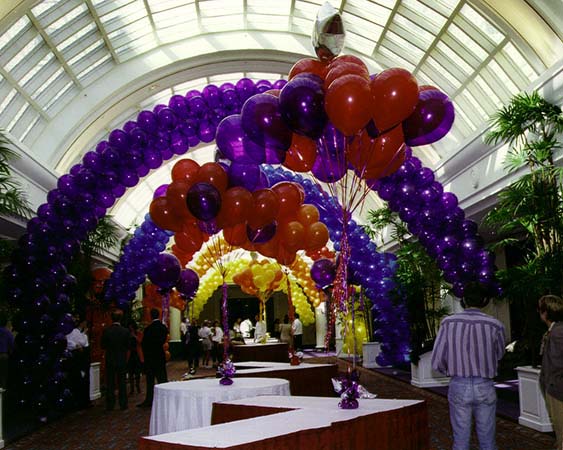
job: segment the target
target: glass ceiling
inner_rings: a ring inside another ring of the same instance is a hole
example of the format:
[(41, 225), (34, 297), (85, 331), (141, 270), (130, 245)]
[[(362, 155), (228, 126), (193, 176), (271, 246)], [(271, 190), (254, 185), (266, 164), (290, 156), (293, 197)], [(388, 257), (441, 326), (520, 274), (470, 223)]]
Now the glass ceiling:
[[(103, 120), (67, 124), (89, 138), (80, 148), (61, 141), (55, 161), (43, 155), (47, 129), (83, 92), (130, 62), (148, 60), (152, 52), (172, 44), (204, 37), (210, 48), (217, 52), (224, 50), (218, 37), (229, 33), (243, 31), (267, 51), (282, 53), (286, 50), (272, 37), (282, 35), (305, 39), (310, 37), (314, 19), (323, 0), (34, 0), (2, 0), (14, 7), (0, 22), (0, 127), (8, 131), (40, 161), (50, 161), (51, 169), (63, 174), (112, 129), (135, 117), (139, 111), (167, 101), (171, 95), (202, 87), (209, 83), (220, 84), (247, 76), (254, 79), (279, 79), (281, 73), (248, 73), (243, 59), (224, 56), (230, 64), (212, 76), (199, 77), (186, 70), (180, 83), (147, 94), (103, 115)], [(353, 53), (363, 58), (374, 71), (397, 66), (410, 70), (422, 84), (432, 84), (446, 92), (454, 101), (457, 114), (453, 129), (446, 138), (421, 152), (426, 163), (433, 166), (459, 148), (461, 142), (482, 128), (488, 116), (515, 93), (525, 89), (554, 62), (534, 50), (537, 43), (527, 40), (516, 26), (507, 22), (488, 6), (494, 0), (332, 0), (332, 5), (341, 10), (347, 32), (345, 53)], [(554, 54), (563, 54), (562, 32), (551, 25), (529, 34), (549, 41)], [(159, 75), (154, 70), (144, 84), (152, 83), (158, 87)], [(512, 9), (530, 7), (522, 0), (511, 0)], [(106, 86), (106, 95), (119, 91), (122, 86)], [(288, 67), (297, 59), (293, 53), (286, 56)], [(129, 226), (131, 215), (127, 213), (127, 219), (119, 222)]]

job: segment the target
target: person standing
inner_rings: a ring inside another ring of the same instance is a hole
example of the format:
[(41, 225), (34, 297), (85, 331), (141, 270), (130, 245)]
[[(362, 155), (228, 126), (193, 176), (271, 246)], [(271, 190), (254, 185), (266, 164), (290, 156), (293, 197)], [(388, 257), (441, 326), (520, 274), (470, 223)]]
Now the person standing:
[(497, 399), (493, 379), (496, 375), (498, 363), (505, 351), (505, 330), (502, 322), (478, 310), (488, 304), (489, 300), (486, 289), (478, 283), (468, 283), (462, 303), (464, 311), (444, 318), (441, 324), (432, 354), (432, 369), (451, 377), (448, 392), (450, 419), (453, 432), (453, 450), (469, 450), (472, 421), (475, 417), (476, 430), (481, 450), (496, 450), (495, 434), (496, 428), (496, 407)]
[(201, 352), (201, 344), (199, 336), (199, 327), (196, 319), (192, 319), (192, 320), (187, 332), (186, 337), (187, 354), (188, 370), (189, 375), (194, 375), (199, 367), (199, 359)]
[(244, 339), (245, 338), (250, 338), (253, 327), (251, 320), (247, 317), (240, 325), (240, 331)]
[(280, 325), (280, 341), (289, 344), (291, 343), (291, 326), (289, 323), (289, 319), (288, 315), (285, 315), (283, 320), (283, 324)]
[(69, 374), (71, 387), (77, 408), (86, 408), (91, 406), (90, 397), (90, 352), (87, 322), (85, 317), (75, 316), (76, 327), (66, 336), (67, 342), (67, 349), (72, 353), (72, 368)]
[(255, 325), (254, 342), (260, 342), (265, 338), (267, 331), (267, 327), (265, 321), (259, 316), (261, 315), (256, 315), (255, 318), (256, 322)]
[(121, 325), (122, 315), (122, 311), (116, 310), (111, 315), (113, 324), (103, 330), (101, 341), (101, 348), (105, 350), (106, 374), (106, 410), (111, 411), (115, 405), (115, 388), (117, 380), (118, 395), (120, 408), (122, 410), (127, 409), (128, 404), (127, 399), (126, 384), (127, 356), (129, 348), (129, 331)]
[(199, 330), (199, 337), (201, 341), (202, 351), (203, 349), (202, 363), (202, 367), (206, 368), (210, 368), (209, 362), (210, 362), (211, 351), (213, 346), (212, 339), (212, 332), (209, 326), (209, 321), (205, 320), (202, 327)]
[(159, 320), (160, 314), (159, 309), (153, 308), (150, 312), (152, 323), (145, 328), (142, 341), (142, 349), (144, 358), (144, 362), (146, 382), (146, 393), (145, 400), (137, 406), (140, 407), (151, 407), (153, 400), (155, 380), (159, 383), (167, 383), (166, 361), (165, 352), (163, 346), (166, 342), (168, 332), (168, 328)]
[(135, 321), (131, 320), (128, 327), (130, 333), (129, 342), (129, 356), (127, 366), (130, 388), (129, 395), (133, 394), (136, 386), (137, 393), (141, 393), (140, 385), (140, 381), (142, 365), (142, 360), (138, 350), (142, 340), (142, 336), (138, 331), (138, 327)]
[(556, 436), (556, 449), (563, 449), (563, 301), (560, 297), (553, 295), (547, 295), (540, 298), (538, 302), (538, 311), (542, 320), (548, 326), (548, 330), (545, 334), (542, 343), (541, 349), (542, 359), (540, 375), (540, 386), (545, 398), (547, 408)]
[(14, 350), (14, 337), (11, 331), (7, 327), (8, 320), (3, 313), (0, 317), (0, 388), (6, 389), (8, 380), (9, 359)]
[(224, 333), (222, 329), (219, 324), (219, 321), (215, 320), (213, 325), (212, 332), (212, 339), (213, 347), (212, 352), (213, 366), (217, 368), (222, 361), (223, 359), (223, 339)]
[(293, 346), (295, 351), (302, 351), (302, 342), (303, 326), (298, 313), (295, 313), (295, 318), (292, 325), (293, 337)]

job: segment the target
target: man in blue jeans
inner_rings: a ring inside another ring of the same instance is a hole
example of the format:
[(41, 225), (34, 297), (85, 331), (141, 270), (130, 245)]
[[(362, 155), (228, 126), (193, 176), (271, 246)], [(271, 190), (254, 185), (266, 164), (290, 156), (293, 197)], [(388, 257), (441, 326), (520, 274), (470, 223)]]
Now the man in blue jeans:
[(448, 393), (451, 426), (453, 431), (453, 450), (469, 450), (472, 418), (475, 418), (476, 430), (481, 450), (496, 450), (495, 434), (496, 422), (496, 395), (493, 378), (497, 375), (498, 361), (503, 357), (505, 346), (505, 331), (502, 322), (478, 310), (488, 304), (489, 300), (486, 290), (479, 283), (468, 283), (462, 303), (464, 311), (447, 317), (442, 321), (434, 347), (432, 358), (433, 369), (451, 377)]

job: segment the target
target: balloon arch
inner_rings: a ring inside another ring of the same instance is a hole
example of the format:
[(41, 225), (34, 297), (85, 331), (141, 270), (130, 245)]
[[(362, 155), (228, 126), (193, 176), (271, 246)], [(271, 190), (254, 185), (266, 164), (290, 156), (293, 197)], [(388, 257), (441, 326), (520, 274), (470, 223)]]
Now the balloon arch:
[[(66, 174), (58, 179), (57, 188), (48, 193), (46, 202), (38, 208), (36, 217), (31, 219), (5, 272), (9, 302), (21, 311), (13, 322), (17, 332), (17, 363), (21, 381), (21, 405), (36, 408), (41, 414), (50, 406), (64, 407), (71, 395), (66, 382), (66, 335), (74, 328), (70, 299), (76, 280), (67, 271), (67, 266), (80, 247), (80, 243), (119, 198), (142, 178), (174, 156), (183, 154), (201, 142), (208, 143), (214, 141), (219, 123), (224, 119), (240, 112), (247, 99), (270, 90), (279, 90), (287, 84), (285, 80), (252, 82), (244, 77), (235, 84), (210, 85), (201, 90), (171, 97), (168, 105), (158, 105), (151, 111), (142, 111), (135, 120), (113, 131)], [(420, 161), (407, 153), (402, 154), (396, 172), (371, 184), (373, 188), (405, 222), (435, 258), (458, 295), (462, 295), (464, 285), (468, 280), (477, 278), (484, 283), (492, 283), (493, 261), (476, 234), (476, 224), (466, 220), (454, 194), (444, 192), (431, 170), (422, 167)], [(342, 237), (342, 227), (346, 228), (351, 254), (348, 266), (348, 280), (364, 287), (366, 295), (373, 300), (379, 339), (383, 341), (383, 363), (403, 362), (408, 351), (408, 324), (404, 305), (395, 305), (387, 294), (393, 287), (394, 255), (376, 253), (376, 247), (354, 220), (344, 221), (337, 202), (310, 180), (292, 172), (270, 166), (264, 166), (251, 174), (246, 166), (233, 164), (238, 170), (233, 176), (256, 178), (255, 187), (261, 183), (269, 186), (284, 180), (300, 183), (304, 188), (307, 202), (316, 205), (337, 251)], [(135, 234), (134, 241), (124, 253), (116, 271), (108, 286), (118, 305), (124, 307), (139, 284), (143, 282), (147, 264), (165, 248), (170, 233), (156, 227), (149, 217)], [(292, 88), (283, 91), (289, 104), (297, 104), (296, 92), (318, 81), (305, 75), (297, 78)], [(341, 161), (332, 165), (312, 168), (314, 175), (323, 181), (332, 181), (342, 169)], [(436, 90), (421, 92), (419, 106), (445, 102), (443, 94)], [(311, 111), (302, 110), (306, 120), (289, 112), (287, 118), (297, 127), (308, 128)], [(283, 161), (275, 146), (266, 162), (279, 163)], [(440, 130), (441, 118), (431, 135), (441, 137), (449, 128)], [(416, 121), (404, 122), (404, 128), (418, 130)], [(353, 161), (356, 168), (373, 162), (361, 159)], [(356, 116), (347, 110), (342, 112), (342, 119)], [(411, 145), (420, 145), (425, 142), (413, 138)], [(316, 93), (323, 91), (315, 84)]]

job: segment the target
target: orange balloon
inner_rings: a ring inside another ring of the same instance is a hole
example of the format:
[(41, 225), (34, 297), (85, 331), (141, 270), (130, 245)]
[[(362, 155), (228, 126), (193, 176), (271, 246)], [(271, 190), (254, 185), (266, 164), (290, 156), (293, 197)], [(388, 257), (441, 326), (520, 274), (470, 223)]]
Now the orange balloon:
[(353, 135), (366, 126), (371, 117), (371, 109), (370, 86), (368, 81), (364, 78), (358, 75), (343, 75), (334, 81), (326, 93), (325, 98), (325, 109), (330, 120), (337, 129), (347, 136)]
[(209, 183), (216, 187), (221, 193), (227, 189), (228, 183), (228, 176), (226, 172), (220, 164), (214, 162), (210, 162), (204, 164), (200, 167), (196, 177), (197, 182), (204, 182)]
[(252, 212), (253, 204), (253, 197), (251, 192), (242, 187), (232, 187), (225, 192), (222, 197), (222, 203), (220, 212), (217, 220), (222, 222), (227, 226), (232, 226), (246, 221), (248, 217)]
[(325, 78), (324, 85), (325, 92), (330, 87), (331, 83), (343, 75), (354, 74), (362, 77), (369, 81), (369, 73), (367, 67), (362, 62), (362, 65), (350, 62), (343, 62), (333, 66), (332, 65)]
[(296, 221), (292, 221), (285, 223), (281, 224), (278, 230), (278, 232), (285, 248), (290, 252), (295, 252), (299, 249), (305, 247), (305, 237), (306, 235), (305, 228), (300, 222)]
[(223, 228), (223, 235), (227, 243), (233, 246), (241, 246), (245, 244), (248, 240), (246, 228), (246, 223), (239, 223), (235, 225)]
[(165, 357), (166, 361), (169, 361), (171, 357), (171, 355), (169, 351), (165, 351)]
[(265, 94), (269, 94), (275, 96), (275, 97), (279, 97), (280, 93), (280, 89), (272, 89), (264, 92)]
[(193, 182), (198, 171), (200, 167), (196, 161), (189, 159), (182, 159), (176, 163), (173, 167), (171, 172), (172, 180), (175, 181), (180, 180), (191, 181)]
[(165, 230), (180, 231), (182, 227), (182, 219), (176, 213), (175, 209), (170, 206), (166, 197), (159, 197), (152, 200), (149, 209), (150, 216), (154, 223), (159, 227)]
[(319, 221), (319, 214), (318, 210), (314, 205), (308, 204), (304, 204), (298, 209), (296, 216), (298, 221), (305, 227), (307, 227), (314, 223)]
[(253, 212), (248, 219), (248, 224), (253, 228), (260, 228), (272, 222), (278, 214), (280, 206), (279, 198), (276, 192), (271, 189), (267, 188), (257, 190), (252, 193), (254, 206), (253, 207)]
[(294, 214), (301, 204), (301, 192), (298, 187), (297, 183), (287, 181), (283, 181), (275, 184), (271, 189), (278, 195), (279, 201), (279, 216), (286, 217), (289, 215)]
[(296, 252), (290, 252), (286, 249), (282, 247), (280, 247), (277, 254), (276, 259), (281, 265), (289, 266), (293, 264), (295, 262), (296, 258)]
[(290, 80), (300, 73), (311, 73), (318, 76), (323, 79), (327, 72), (327, 65), (319, 60), (310, 58), (303, 58), (295, 63), (291, 69), (289, 73), (288, 79)]
[(194, 230), (193, 232), (187, 233), (183, 231), (175, 233), (174, 237), (176, 243), (181, 250), (187, 253), (194, 253), (200, 249), (203, 244), (203, 232)]
[(329, 237), (329, 233), (327, 228), (325, 224), (321, 222), (317, 222), (310, 225), (306, 231), (306, 240), (307, 250), (315, 250), (320, 249), (325, 246), (328, 241)]
[(314, 141), (304, 136), (294, 133), (292, 137), (292, 142), (290, 148), (287, 150), (285, 160), (283, 165), (296, 172), (307, 172), (311, 170), (315, 161), (317, 154), (317, 147)]
[(279, 236), (278, 238), (279, 230), (274, 237), (268, 241), (264, 243), (260, 244), (254, 244), (255, 249), (261, 254), (266, 257), (275, 258), (277, 255), (279, 247)]
[(376, 126), (379, 130), (384, 131), (398, 124), (410, 116), (415, 109), (418, 102), (418, 98), (419, 90), (417, 81), (411, 73), (404, 69), (400, 68), (393, 68), (385, 70), (376, 76), (371, 82), (371, 94), (373, 99), (372, 108), (372, 116)]

